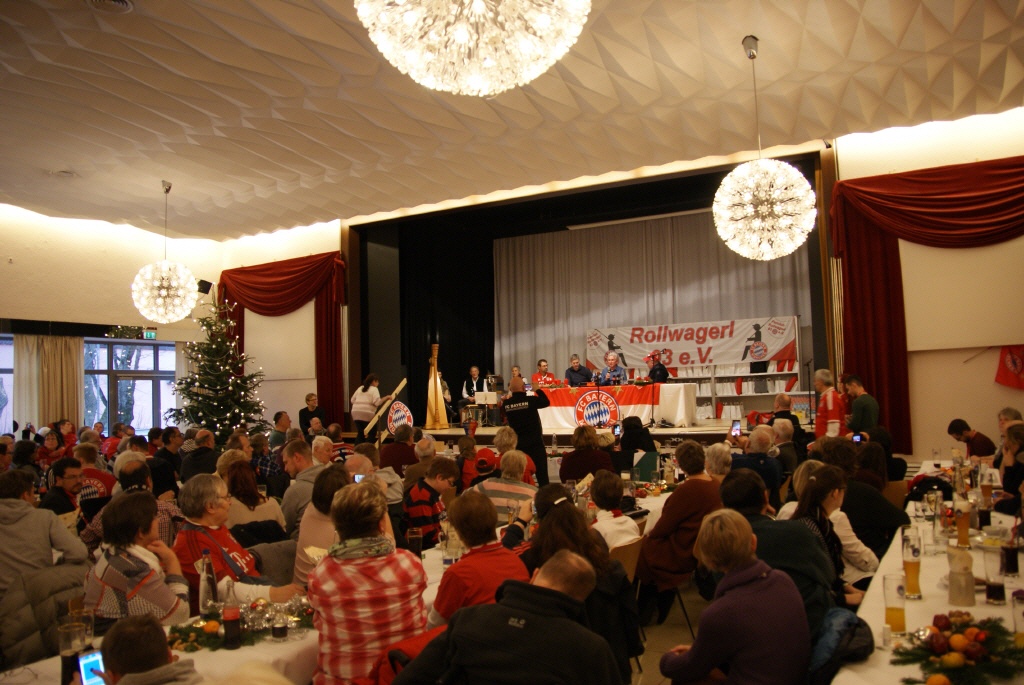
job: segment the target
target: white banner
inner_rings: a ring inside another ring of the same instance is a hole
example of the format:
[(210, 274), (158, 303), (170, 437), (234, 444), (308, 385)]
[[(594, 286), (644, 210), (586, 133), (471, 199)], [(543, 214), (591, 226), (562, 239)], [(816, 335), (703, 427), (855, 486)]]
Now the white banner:
[(656, 350), (671, 375), (678, 376), (681, 368), (699, 366), (797, 360), (796, 336), (798, 324), (797, 316), (725, 321), (625, 327), (589, 330), (587, 340), (587, 366), (592, 369), (602, 369), (605, 365), (604, 357), (610, 350), (619, 356), (619, 366), (638, 370), (629, 376), (645, 376), (647, 368), (643, 358)]

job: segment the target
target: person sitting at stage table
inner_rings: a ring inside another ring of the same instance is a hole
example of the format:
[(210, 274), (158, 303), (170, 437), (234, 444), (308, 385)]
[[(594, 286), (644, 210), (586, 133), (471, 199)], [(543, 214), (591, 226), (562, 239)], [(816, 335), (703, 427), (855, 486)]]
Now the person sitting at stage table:
[(591, 426), (577, 426), (570, 441), (575, 450), (563, 456), (559, 472), (560, 481), (564, 482), (571, 479), (580, 480), (601, 469), (613, 471), (614, 467), (610, 455), (598, 447), (597, 431)]
[(675, 598), (675, 588), (688, 579), (698, 566), (693, 548), (701, 522), (706, 514), (721, 508), (719, 483), (705, 472), (705, 455), (702, 447), (693, 440), (685, 440), (676, 448), (675, 457), (687, 479), (677, 487), (665, 502), (661, 517), (644, 538), (637, 569), (641, 618), (644, 624), (649, 623), (656, 609), (658, 623), (664, 622)]
[(130, 615), (153, 614), (163, 625), (176, 625), (189, 618), (189, 586), (176, 555), (160, 538), (156, 499), (147, 490), (120, 495), (103, 509), (103, 541), (102, 552), (95, 566), (86, 576), (84, 606), (95, 611), (97, 633), (101, 634), (116, 620)]
[(314, 684), (347, 683), (368, 677), (376, 660), (388, 646), (422, 632), (426, 624), (427, 614), (422, 595), (427, 586), (427, 575), (418, 556), (404, 549), (396, 549), (393, 541), (385, 535), (388, 519), (387, 501), (380, 486), (372, 481), (347, 485), (335, 495), (330, 512), (340, 541), (330, 547), (327, 555), (308, 575), (310, 604), (314, 611), (314, 624), (319, 634), (319, 652)]
[(660, 362), (661, 350), (653, 350), (650, 354), (644, 357), (643, 361), (647, 364), (648, 370), (648, 376), (651, 381), (655, 383), (662, 383), (667, 382), (669, 376), (667, 368)]
[(298, 585), (273, 586), (257, 572), (255, 558), (235, 540), (226, 526), (231, 497), (223, 480), (212, 474), (196, 474), (184, 485), (179, 493), (178, 504), (186, 518), (173, 547), (190, 588), (190, 608), (193, 616), (198, 614), (199, 574), (195, 564), (202, 558), (203, 549), (209, 550), (219, 592), (226, 592), (226, 582), (229, 578), (235, 581), (234, 590), (240, 600), (248, 602), (261, 598), (274, 602), (284, 602), (305, 591)]
[(578, 354), (572, 354), (570, 358), (570, 365), (566, 370), (564, 375), (566, 384), (571, 387), (580, 387), (593, 381), (593, 374), (591, 370), (586, 367), (581, 365), (581, 361)]
[(613, 384), (618, 385), (623, 384), (627, 382), (627, 375), (625, 369), (619, 366), (619, 356), (616, 352), (608, 351), (604, 358), (606, 366), (601, 370), (595, 379), (596, 383), (600, 386)]
[(718, 682), (766, 685), (786, 685), (806, 681), (811, 649), (811, 638), (802, 599), (792, 579), (785, 573), (756, 558), (757, 541), (750, 524), (742, 514), (730, 509), (720, 509), (703, 518), (696, 540), (697, 553), (705, 566), (724, 575), (718, 585), (714, 599), (701, 615), (701, 627), (692, 645), (678, 645), (663, 655), (660, 664), (661, 674), (674, 682)]
[(506, 548), (498, 541), (496, 531), (498, 515), (495, 505), (486, 495), (476, 491), (468, 491), (455, 499), (449, 508), (448, 515), (451, 526), (468, 549), (457, 564), (446, 570), (441, 579), (436, 598), (428, 615), (428, 629), (447, 623), (456, 610), (467, 606), (495, 603), (498, 587), (506, 580), (529, 582), (529, 573), (518, 555)]
[(556, 382), (554, 375), (548, 371), (548, 363), (546, 359), (540, 359), (537, 363), (537, 372), (531, 375), (531, 385), (535, 389), (552, 385)]
[(462, 398), (459, 402), (459, 408), (460, 410), (466, 406), (476, 403), (475, 396), (477, 391), (483, 392), (487, 390), (486, 381), (480, 374), (479, 366), (471, 366), (469, 372), (469, 376), (464, 382), (462, 388)]

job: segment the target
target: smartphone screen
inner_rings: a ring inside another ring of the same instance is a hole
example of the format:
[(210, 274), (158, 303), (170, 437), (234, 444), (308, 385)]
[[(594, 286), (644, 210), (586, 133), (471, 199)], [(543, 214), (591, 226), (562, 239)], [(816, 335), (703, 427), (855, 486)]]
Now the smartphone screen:
[(733, 420), (731, 428), (731, 436), (737, 437), (741, 435), (741, 424), (740, 420)]
[(616, 437), (621, 435), (621, 426), (620, 424), (616, 424), (613, 429), (613, 433)]
[(93, 670), (102, 672), (104, 668), (101, 651), (91, 651), (79, 655), (79, 667), (82, 685), (105, 685), (104, 681), (100, 676), (93, 673)]
[(362, 481), (364, 477), (364, 474), (355, 474), (354, 476), (354, 480), (357, 484), (358, 483)]
[(860, 443), (862, 440), (862, 436), (858, 434), (854, 434), (852, 438), (853, 442), (856, 443)]

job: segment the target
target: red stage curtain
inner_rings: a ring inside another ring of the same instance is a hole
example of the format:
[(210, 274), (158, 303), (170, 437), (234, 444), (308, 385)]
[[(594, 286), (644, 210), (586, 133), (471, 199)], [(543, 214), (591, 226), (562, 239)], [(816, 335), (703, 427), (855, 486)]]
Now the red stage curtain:
[(231, 314), (239, 341), (239, 350), (244, 351), (244, 308), (264, 316), (281, 316), (294, 311), (315, 297), (315, 358), (318, 401), (330, 420), (344, 423), (344, 391), (342, 377), (341, 305), (345, 304), (345, 264), (338, 251), (222, 271), (217, 296), (220, 302), (238, 304)]
[(892, 432), (894, 450), (912, 454), (910, 423), (906, 335), (899, 239), (934, 247), (967, 248), (994, 244), (1024, 235), (1024, 156), (971, 164), (956, 165), (838, 182), (834, 187), (831, 214), (833, 250), (842, 260), (844, 303), (844, 350), (843, 371), (860, 375), (871, 393), (882, 400), (880, 422)]

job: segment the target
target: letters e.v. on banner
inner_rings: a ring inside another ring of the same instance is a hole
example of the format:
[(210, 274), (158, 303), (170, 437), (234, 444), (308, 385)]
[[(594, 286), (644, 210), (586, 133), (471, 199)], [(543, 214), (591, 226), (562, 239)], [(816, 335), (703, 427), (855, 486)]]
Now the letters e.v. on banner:
[(610, 350), (619, 356), (619, 364), (629, 369), (636, 368), (646, 371), (645, 357), (656, 350), (660, 352), (660, 361), (670, 370), (691, 366), (797, 360), (796, 340), (797, 320), (796, 316), (710, 322), (590, 329), (587, 340), (587, 366), (598, 370), (605, 366), (604, 357)]

